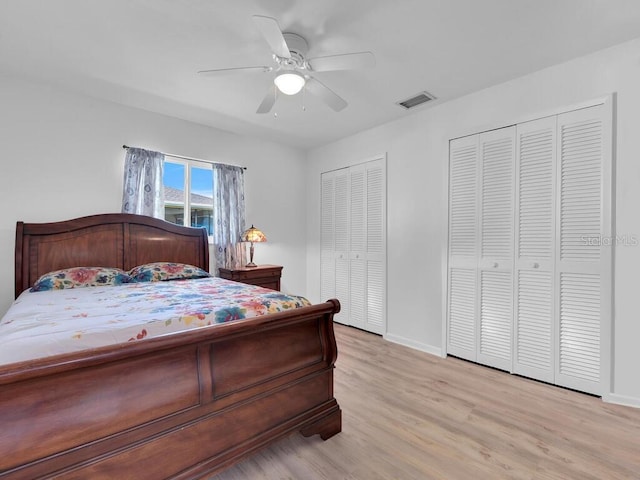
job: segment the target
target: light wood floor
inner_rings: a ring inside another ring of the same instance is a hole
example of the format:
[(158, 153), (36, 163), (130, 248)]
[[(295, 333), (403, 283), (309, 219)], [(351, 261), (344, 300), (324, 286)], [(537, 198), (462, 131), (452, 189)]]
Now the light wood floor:
[(442, 480), (518, 479), (527, 480), (595, 480), (640, 479), (640, 409), (602, 403), (601, 399), (540, 383), (453, 358), (444, 359), (387, 342), (377, 336), (336, 324), (336, 334), (339, 350), (335, 376), (335, 395), (343, 411), (343, 432), (324, 442), (317, 437), (305, 438), (296, 433), (211, 479), (216, 480), (338, 479), (361, 480), (391, 479)]

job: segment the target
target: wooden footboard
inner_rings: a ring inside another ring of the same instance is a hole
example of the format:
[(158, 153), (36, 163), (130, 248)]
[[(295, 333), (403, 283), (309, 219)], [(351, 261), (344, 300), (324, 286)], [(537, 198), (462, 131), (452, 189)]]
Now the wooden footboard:
[(341, 412), (333, 394), (333, 369), (337, 353), (331, 318), (340, 308), (336, 299), (326, 303), (242, 321), (208, 327), (127, 344), (0, 367), (0, 479), (62, 478), (67, 479), (134, 478), (138, 479), (197, 478), (214, 473), (236, 462), (248, 454), (297, 429), (307, 436), (317, 434), (326, 439), (341, 431)]

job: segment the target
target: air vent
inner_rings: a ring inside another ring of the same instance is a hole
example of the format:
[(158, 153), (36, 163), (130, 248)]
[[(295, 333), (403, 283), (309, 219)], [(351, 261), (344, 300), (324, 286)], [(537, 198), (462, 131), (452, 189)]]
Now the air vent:
[(403, 107), (407, 110), (437, 98), (425, 91), (423, 91), (416, 95), (403, 101), (397, 102), (397, 104)]

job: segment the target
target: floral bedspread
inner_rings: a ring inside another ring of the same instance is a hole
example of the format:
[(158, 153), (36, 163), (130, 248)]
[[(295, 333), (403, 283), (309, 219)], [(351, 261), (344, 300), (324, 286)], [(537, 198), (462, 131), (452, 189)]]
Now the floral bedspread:
[(135, 283), (112, 286), (79, 288), (38, 292), (23, 291), (0, 322), (0, 365), (9, 363), (147, 338), (195, 328), (278, 312), (309, 305), (309, 301), (302, 297), (287, 295), (268, 289), (211, 277), (192, 280)]

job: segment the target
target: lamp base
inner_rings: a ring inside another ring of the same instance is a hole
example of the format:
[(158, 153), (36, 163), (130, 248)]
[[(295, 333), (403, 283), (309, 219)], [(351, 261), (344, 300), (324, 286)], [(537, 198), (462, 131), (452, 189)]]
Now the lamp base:
[(244, 267), (253, 268), (257, 267), (257, 265), (253, 262), (254, 252), (254, 242), (251, 242), (250, 249), (250, 262)]

